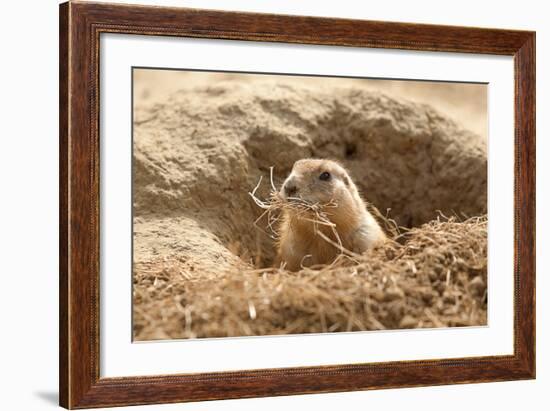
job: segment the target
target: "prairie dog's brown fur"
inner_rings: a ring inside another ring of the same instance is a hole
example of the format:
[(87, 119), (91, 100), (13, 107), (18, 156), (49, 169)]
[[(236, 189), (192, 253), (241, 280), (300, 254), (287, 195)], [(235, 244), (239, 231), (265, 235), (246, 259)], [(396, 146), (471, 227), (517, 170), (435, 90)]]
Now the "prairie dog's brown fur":
[[(356, 253), (360, 253), (381, 243), (386, 239), (384, 232), (368, 210), (355, 185), (344, 168), (335, 161), (318, 159), (304, 159), (296, 162), (290, 174), (285, 181), (279, 193), (280, 197), (286, 201), (297, 198), (311, 204), (323, 204), (334, 203), (335, 207), (327, 208), (323, 210), (335, 227), (343, 247)], [(341, 251), (335, 246), (314, 231), (314, 223), (308, 220), (311, 216), (298, 213), (291, 209), (284, 209), (279, 235), (278, 247), (279, 259), (290, 271), (296, 271), (302, 266), (331, 263)], [(330, 227), (317, 225), (317, 230), (336, 243), (337, 239)]]

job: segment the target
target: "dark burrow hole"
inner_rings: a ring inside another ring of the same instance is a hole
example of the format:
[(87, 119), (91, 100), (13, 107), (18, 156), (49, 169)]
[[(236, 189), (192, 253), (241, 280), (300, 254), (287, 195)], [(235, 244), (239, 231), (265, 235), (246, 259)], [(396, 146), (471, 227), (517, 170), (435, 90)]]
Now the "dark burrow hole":
[(345, 149), (344, 154), (346, 159), (352, 159), (356, 157), (357, 155), (357, 147), (355, 143), (346, 143), (345, 145)]

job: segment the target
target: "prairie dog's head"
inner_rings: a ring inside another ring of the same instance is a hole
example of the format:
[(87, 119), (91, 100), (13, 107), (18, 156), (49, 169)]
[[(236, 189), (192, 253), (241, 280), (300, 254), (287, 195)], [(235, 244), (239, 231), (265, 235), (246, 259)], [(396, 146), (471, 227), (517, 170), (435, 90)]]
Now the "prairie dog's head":
[(292, 201), (292, 199), (299, 199), (311, 204), (326, 204), (332, 201), (339, 203), (343, 201), (354, 201), (354, 196), (356, 189), (347, 172), (341, 165), (334, 161), (321, 159), (303, 159), (294, 163), (292, 170), (290, 174), (282, 185), (279, 195), (286, 201)]

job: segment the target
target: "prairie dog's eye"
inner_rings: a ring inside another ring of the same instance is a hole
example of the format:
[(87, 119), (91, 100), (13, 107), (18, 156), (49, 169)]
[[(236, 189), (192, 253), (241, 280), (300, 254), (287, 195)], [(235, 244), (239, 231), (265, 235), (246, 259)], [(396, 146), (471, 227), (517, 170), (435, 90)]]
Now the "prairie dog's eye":
[(324, 172), (319, 175), (319, 179), (323, 181), (327, 181), (329, 180), (331, 176), (329, 172)]

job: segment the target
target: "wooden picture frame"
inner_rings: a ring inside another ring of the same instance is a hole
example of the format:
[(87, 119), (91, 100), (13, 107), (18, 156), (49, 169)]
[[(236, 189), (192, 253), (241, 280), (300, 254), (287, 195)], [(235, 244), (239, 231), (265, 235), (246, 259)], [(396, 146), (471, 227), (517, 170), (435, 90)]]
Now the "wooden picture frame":
[[(527, 379), (535, 378), (535, 32), (275, 15), (158, 7), (69, 2), (60, 5), (60, 335), (60, 404), (67, 408), (82, 408), (314, 393)], [(513, 56), (515, 76), (515, 157), (514, 354), (503, 356), (291, 368), (144, 377), (99, 378), (99, 297), (99, 55), (101, 33), (124, 33), (128, 34), (242, 40), (448, 52), (479, 53)]]

